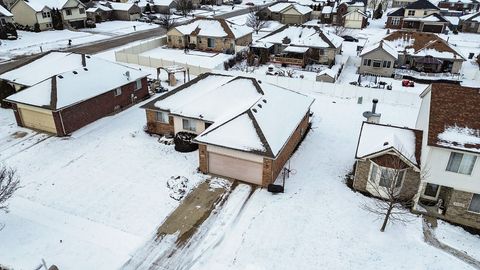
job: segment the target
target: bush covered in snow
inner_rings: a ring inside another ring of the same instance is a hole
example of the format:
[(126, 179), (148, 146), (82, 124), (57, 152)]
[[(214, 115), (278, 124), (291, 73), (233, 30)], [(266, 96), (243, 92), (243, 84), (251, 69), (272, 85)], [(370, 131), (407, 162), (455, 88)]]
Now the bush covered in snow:
[(186, 193), (187, 186), (188, 180), (186, 177), (182, 176), (172, 176), (167, 182), (167, 186), (171, 191), (169, 195), (172, 198), (178, 201), (182, 199)]

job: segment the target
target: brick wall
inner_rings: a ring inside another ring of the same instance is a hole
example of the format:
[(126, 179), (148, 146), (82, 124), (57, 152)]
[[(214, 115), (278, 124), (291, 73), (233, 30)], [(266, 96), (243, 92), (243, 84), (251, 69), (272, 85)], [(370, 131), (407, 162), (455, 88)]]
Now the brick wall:
[(156, 116), (156, 111), (146, 109), (147, 126), (148, 132), (161, 135), (173, 135), (174, 133), (174, 124), (173, 117), (169, 115), (169, 123), (162, 123), (157, 121)]
[(353, 188), (356, 190), (363, 192), (367, 192), (366, 188), (370, 171), (370, 167), (371, 161), (369, 160), (363, 161), (361, 160), (357, 160), (356, 167), (353, 184)]
[(275, 160), (265, 158), (263, 164), (263, 173), (262, 182), (263, 186), (266, 186), (274, 181), (280, 173), (283, 167), (288, 160), (291, 156), (293, 152), (303, 137), (304, 133), (307, 132), (309, 121), (309, 111), (304, 117), (284, 147)]
[(473, 213), (468, 211), (468, 209), (473, 193), (466, 192), (457, 190), (452, 190), (450, 200), (447, 202), (445, 202), (446, 206), (445, 220), (446, 219), (455, 223), (461, 224), (478, 229), (480, 229), (480, 214)]
[(202, 173), (208, 173), (208, 159), (207, 146), (203, 144), (199, 144), (199, 168)]
[(64, 136), (86, 125), (115, 112), (115, 107), (119, 105), (119, 109), (132, 105), (131, 94), (134, 93), (137, 98), (136, 101), (140, 101), (145, 98), (148, 94), (147, 80), (143, 77), (142, 82), (142, 87), (140, 90), (134, 91), (136, 83), (134, 81), (126, 85), (122, 86), (122, 94), (118, 96), (115, 96), (113, 88), (112, 90), (98, 96), (66, 108), (58, 112), (53, 112), (55, 123), (59, 123), (63, 122), (65, 133), (61, 127), (61, 125), (57, 127), (58, 136)]
[(241, 46), (245, 46), (249, 45), (252, 41), (252, 33), (251, 33), (247, 35), (237, 39), (235, 42), (236, 45)]
[[(396, 29), (401, 29), (403, 22), (403, 18), (399, 17), (388, 17), (385, 28)], [(400, 18), (400, 20), (398, 24), (393, 24), (393, 18)]]

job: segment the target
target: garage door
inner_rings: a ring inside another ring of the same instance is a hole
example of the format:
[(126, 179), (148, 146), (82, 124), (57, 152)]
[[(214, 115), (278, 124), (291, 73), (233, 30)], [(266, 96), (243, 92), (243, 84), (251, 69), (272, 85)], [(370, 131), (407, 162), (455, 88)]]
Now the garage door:
[(423, 30), (425, 32), (437, 33), (441, 33), (443, 29), (443, 26), (441, 25), (424, 25)]
[(261, 163), (246, 160), (224, 155), (209, 152), (208, 154), (209, 160), (208, 164), (210, 173), (235, 179), (243, 181), (260, 185), (262, 184), (262, 171), (263, 167)]
[(51, 111), (45, 110), (33, 110), (25, 108), (18, 108), (22, 119), (23, 126), (30, 128), (44, 131), (56, 134), (56, 129), (53, 117)]

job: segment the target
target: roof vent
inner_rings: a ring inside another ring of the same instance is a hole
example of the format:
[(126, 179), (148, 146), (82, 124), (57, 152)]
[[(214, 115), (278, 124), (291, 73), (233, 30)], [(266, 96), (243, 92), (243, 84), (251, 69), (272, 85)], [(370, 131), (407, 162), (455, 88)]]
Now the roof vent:
[(73, 74), (78, 74), (78, 72), (77, 71), (73, 71)]
[(58, 78), (63, 79), (63, 76), (62, 75), (58, 75)]
[(199, 118), (202, 118), (203, 120), (203, 115), (201, 114), (200, 113)]
[(258, 80), (258, 83), (261, 84), (263, 82), (260, 80)]
[(86, 71), (88, 71), (88, 68), (82, 68)]
[(87, 56), (85, 57), (90, 59), (92, 57), (88, 55), (85, 55)]
[(384, 146), (386, 146), (390, 144), (388, 142), (384, 142), (383, 145)]
[(258, 107), (261, 108), (262, 108), (262, 105), (261, 104), (257, 104)]
[(254, 108), (251, 110), (255, 113), (257, 113), (257, 110)]

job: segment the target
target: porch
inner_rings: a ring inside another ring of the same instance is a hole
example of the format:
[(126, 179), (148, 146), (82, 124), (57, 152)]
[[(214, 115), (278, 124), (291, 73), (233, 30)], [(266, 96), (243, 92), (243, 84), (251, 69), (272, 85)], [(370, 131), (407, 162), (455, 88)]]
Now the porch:
[(306, 65), (307, 55), (310, 49), (310, 48), (306, 47), (288, 46), (281, 53), (271, 56), (271, 61), (275, 63), (279, 63), (283, 65), (296, 65), (304, 67)]

